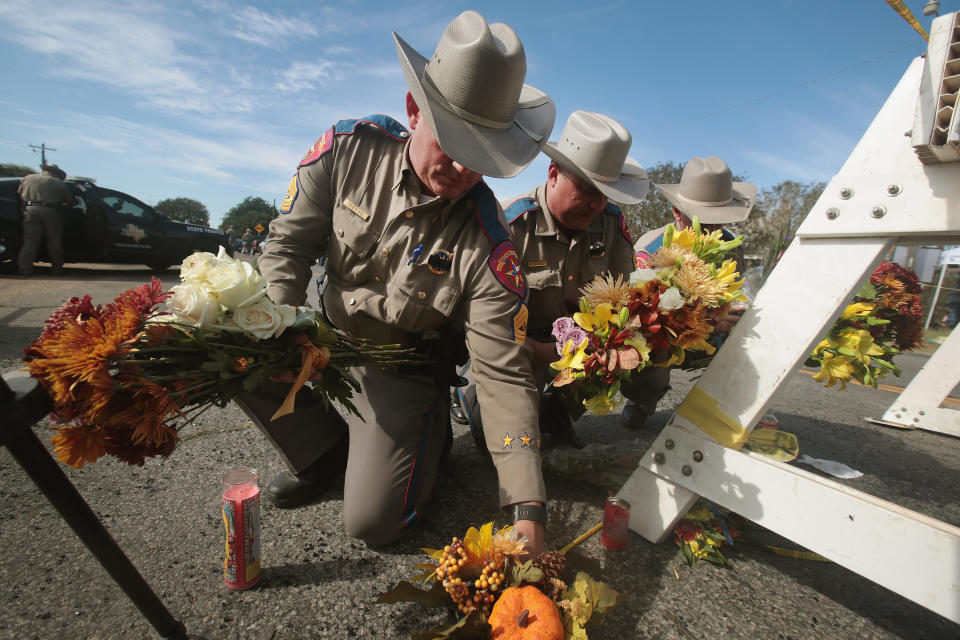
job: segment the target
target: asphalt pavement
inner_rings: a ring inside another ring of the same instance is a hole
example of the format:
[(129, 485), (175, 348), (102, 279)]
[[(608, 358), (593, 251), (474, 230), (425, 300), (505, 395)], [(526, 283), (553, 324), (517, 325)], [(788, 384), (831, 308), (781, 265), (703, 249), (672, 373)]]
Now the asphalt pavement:
[[(424, 520), (402, 540), (385, 548), (371, 548), (343, 534), (339, 488), (304, 508), (283, 510), (264, 504), (262, 511), (263, 576), (256, 588), (232, 593), (222, 582), (223, 533), (219, 510), (220, 479), (229, 468), (257, 467), (265, 484), (283, 468), (268, 442), (235, 405), (207, 413), (182, 434), (183, 442), (169, 458), (134, 467), (106, 458), (78, 470), (62, 468), (146, 580), (191, 634), (211, 639), (408, 638), (410, 632), (453, 622), (447, 613), (413, 604), (376, 605), (378, 594), (416, 573), (413, 565), (426, 559), (420, 548), (441, 546), (473, 525), (507, 520), (496, 504), (496, 474), (475, 449), (467, 428), (455, 426), (454, 446)], [(743, 541), (724, 551), (732, 563), (728, 569), (703, 563), (688, 568), (674, 543), (652, 544), (631, 532), (625, 551), (606, 551), (596, 535), (574, 551), (574, 563), (629, 595), (589, 636), (594, 639), (819, 638), (960, 638), (959, 626), (833, 563), (775, 555), (759, 545), (798, 549), (792, 542), (757, 527), (746, 526)], [(76, 537), (5, 449), (0, 452), (0, 599), (0, 638), (139, 639), (153, 637), (150, 626)], [(865, 421), (881, 415), (896, 397), (892, 392), (852, 386), (843, 391), (825, 388), (799, 372), (783, 386), (773, 405), (781, 429), (797, 434), (803, 453), (844, 463), (865, 473), (861, 478), (839, 482), (957, 526), (960, 522), (960, 440), (943, 435), (886, 428)], [(50, 311), (71, 296), (88, 293), (105, 303), (121, 290), (149, 280), (150, 272), (136, 267), (69, 265), (65, 276), (51, 276), (42, 266), (32, 280), (0, 275), (0, 372), (18, 368), (20, 352), (37, 334)], [(559, 548), (601, 520), (606, 491), (600, 478), (548, 472), (549, 520), (547, 548)], [(576, 425), (581, 440), (625, 450), (645, 450), (694, 381), (695, 373), (674, 372), (674, 386), (647, 428), (636, 433), (621, 427), (618, 415), (582, 418)], [(50, 426), (44, 420), (33, 429), (49, 448)], [(162, 274), (165, 286), (176, 283), (176, 270)], [(956, 568), (931, 565), (931, 574)]]

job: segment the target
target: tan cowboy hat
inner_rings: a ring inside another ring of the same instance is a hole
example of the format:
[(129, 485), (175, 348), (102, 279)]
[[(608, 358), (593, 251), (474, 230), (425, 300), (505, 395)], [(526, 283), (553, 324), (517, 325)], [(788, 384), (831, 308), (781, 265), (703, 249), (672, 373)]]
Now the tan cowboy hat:
[(66, 172), (59, 167), (58, 165), (54, 164), (41, 164), (40, 166), (41, 170), (46, 172), (63, 181), (67, 176)]
[(409, 89), (444, 153), (459, 164), (487, 176), (502, 178), (513, 177), (529, 164), (541, 149), (553, 127), (556, 113), (552, 100), (544, 93), (523, 83), (526, 72), (525, 52), (519, 38), (511, 28), (501, 23), (488, 24), (476, 11), (465, 11), (448, 25), (429, 62), (394, 32), (398, 54)]
[(700, 222), (708, 224), (719, 224), (740, 222), (747, 219), (756, 197), (757, 188), (754, 184), (733, 181), (730, 169), (722, 159), (716, 156), (711, 156), (705, 159), (698, 157), (691, 158), (684, 168), (680, 184), (656, 184), (664, 196), (681, 212), (691, 218), (698, 217)]
[(649, 189), (649, 179), (646, 172), (638, 162), (627, 155), (632, 139), (628, 130), (615, 120), (602, 114), (576, 110), (569, 117), (559, 140), (548, 142), (542, 151), (564, 168), (570, 170), (592, 185), (611, 200), (624, 204), (636, 204), (645, 197)]

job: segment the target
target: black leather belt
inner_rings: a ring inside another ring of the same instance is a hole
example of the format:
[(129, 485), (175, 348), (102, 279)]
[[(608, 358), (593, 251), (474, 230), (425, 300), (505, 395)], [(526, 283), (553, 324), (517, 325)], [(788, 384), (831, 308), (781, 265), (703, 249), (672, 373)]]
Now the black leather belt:
[(41, 206), (52, 207), (56, 205), (54, 205), (50, 203), (39, 201), (26, 201), (25, 204), (27, 206)]

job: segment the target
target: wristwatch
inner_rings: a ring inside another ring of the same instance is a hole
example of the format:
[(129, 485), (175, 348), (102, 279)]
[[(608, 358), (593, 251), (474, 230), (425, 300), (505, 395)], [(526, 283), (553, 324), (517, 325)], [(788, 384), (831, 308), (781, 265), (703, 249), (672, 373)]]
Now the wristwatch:
[(513, 505), (513, 520), (515, 523), (520, 520), (527, 520), (545, 524), (547, 520), (547, 511), (546, 507), (541, 505), (519, 504)]

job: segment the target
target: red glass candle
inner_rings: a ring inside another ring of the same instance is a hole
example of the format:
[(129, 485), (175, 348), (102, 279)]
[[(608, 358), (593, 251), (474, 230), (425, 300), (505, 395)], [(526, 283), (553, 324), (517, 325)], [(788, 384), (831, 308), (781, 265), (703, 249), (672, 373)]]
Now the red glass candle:
[(626, 547), (629, 525), (630, 505), (626, 500), (616, 497), (610, 497), (606, 499), (601, 537), (601, 542), (604, 547), (613, 550), (622, 550)]
[(260, 532), (260, 492), (256, 470), (248, 468), (238, 468), (227, 473), (223, 479), (221, 504), (225, 533), (224, 579), (226, 584), (232, 590), (244, 590), (256, 584), (260, 577), (261, 561)]

